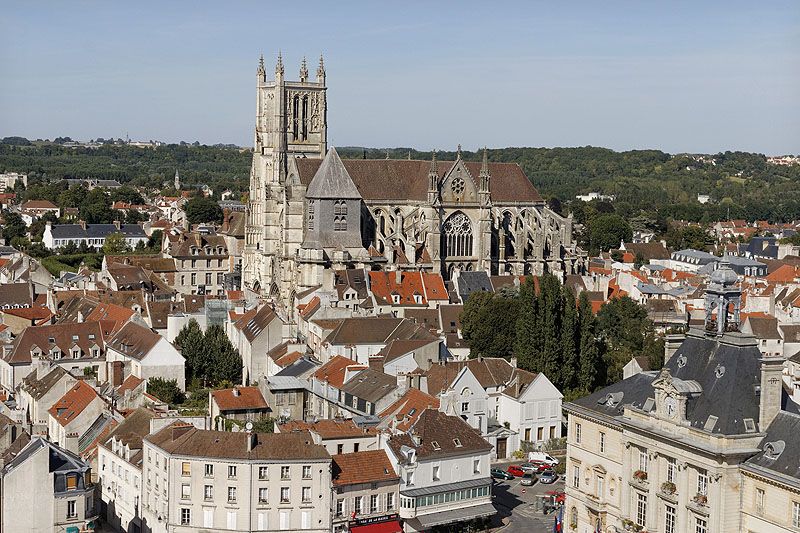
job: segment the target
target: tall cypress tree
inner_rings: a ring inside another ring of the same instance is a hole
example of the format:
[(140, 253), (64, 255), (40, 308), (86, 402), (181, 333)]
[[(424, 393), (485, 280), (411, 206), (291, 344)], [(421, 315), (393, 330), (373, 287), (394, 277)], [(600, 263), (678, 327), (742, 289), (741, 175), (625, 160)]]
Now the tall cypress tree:
[(535, 358), (537, 351), (537, 304), (534, 286), (532, 279), (528, 277), (520, 287), (518, 299), (518, 317), (516, 323), (515, 333), (514, 352), (518, 360), (518, 366), (523, 369), (535, 372), (541, 371)]
[(552, 383), (561, 383), (560, 328), (562, 311), (561, 306), (562, 302), (560, 297), (561, 287), (559, 280), (553, 274), (546, 274), (540, 277), (540, 291), (538, 299), (539, 321), (539, 332), (541, 347), (539, 356), (540, 368)]
[(561, 306), (563, 310), (561, 326), (560, 342), (561, 348), (561, 377), (560, 390), (565, 391), (575, 389), (577, 382), (579, 357), (578, 356), (578, 347), (580, 340), (580, 333), (577, 304), (574, 294), (568, 286), (561, 286)]
[(588, 392), (592, 392), (598, 383), (598, 376), (602, 374), (600, 348), (595, 335), (595, 320), (587, 294), (584, 290), (579, 297), (578, 314), (580, 334), (580, 347), (578, 380), (578, 387)]

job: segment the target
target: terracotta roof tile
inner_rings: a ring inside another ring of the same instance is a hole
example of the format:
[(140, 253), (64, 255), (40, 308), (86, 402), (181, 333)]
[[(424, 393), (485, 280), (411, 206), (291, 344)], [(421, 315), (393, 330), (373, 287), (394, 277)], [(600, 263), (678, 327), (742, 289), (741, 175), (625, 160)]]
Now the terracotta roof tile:
[(325, 382), (336, 388), (340, 388), (343, 386), (347, 368), (353, 366), (358, 366), (358, 362), (341, 356), (336, 356), (315, 371), (312, 377), (320, 381)]
[(439, 408), (440, 403), (438, 398), (414, 388), (409, 388), (400, 398), (381, 413), (379, 415), (380, 418), (385, 420), (387, 425), (391, 424), (390, 417), (397, 421), (397, 429), (405, 431), (412, 425), (426, 409), (430, 408), (435, 409)]
[[(381, 271), (373, 271), (369, 273), (371, 291), (375, 297), (387, 305), (416, 305), (427, 306), (427, 301), (425, 289), (421, 272)], [(394, 297), (399, 295), (399, 301), (395, 303)]]
[[(221, 411), (230, 411), (252, 409), (268, 409), (269, 407), (257, 386), (246, 387), (242, 386), (229, 389), (225, 389), (215, 390), (211, 392), (212, 397)], [(238, 390), (238, 395), (234, 394)]]
[(384, 482), (395, 482), (399, 480), (384, 450), (367, 450), (347, 454), (333, 455), (332, 460), (332, 482), (334, 486), (338, 486)]
[[(457, 416), (450, 416), (435, 409), (426, 409), (420, 416), (407, 433), (403, 433), (392, 436), (388, 442), (389, 448), (394, 452), (395, 456), (403, 460), (402, 447), (407, 446), (415, 449), (418, 457), (426, 459), (488, 451), (492, 449), (492, 445), (482, 437), (479, 432)], [(419, 445), (413, 440), (412, 434), (419, 439)]]
[(65, 426), (83, 412), (83, 411), (94, 399), (99, 397), (93, 388), (84, 381), (78, 381), (74, 386), (51, 407), (48, 411), (56, 420), (61, 426)]

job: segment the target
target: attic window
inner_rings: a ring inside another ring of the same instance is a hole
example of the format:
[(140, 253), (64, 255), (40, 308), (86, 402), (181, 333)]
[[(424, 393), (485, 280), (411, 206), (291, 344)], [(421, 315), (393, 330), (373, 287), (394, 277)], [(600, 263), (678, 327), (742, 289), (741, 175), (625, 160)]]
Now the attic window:
[(764, 447), (764, 454), (766, 459), (774, 460), (778, 458), (781, 454), (785, 448), (785, 441), (781, 440), (776, 441), (767, 443)]
[(678, 368), (682, 368), (686, 365), (687, 361), (687, 358), (683, 355), (682, 355), (678, 357), (677, 362)]
[(79, 337), (78, 336), (77, 334), (73, 335), (72, 334), (72, 339), (73, 341), (77, 341)]
[(619, 405), (623, 398), (624, 394), (623, 392), (619, 392), (615, 393), (609, 393), (604, 397), (598, 400), (598, 404), (604, 405), (610, 407), (615, 407)]
[(436, 441), (431, 441), (431, 444), (435, 451), (436, 450), (440, 450), (441, 448), (438, 442)]
[(725, 368), (723, 365), (719, 364), (715, 369), (715, 375), (717, 378), (721, 378), (723, 376), (725, 372)]
[(653, 398), (647, 398), (642, 408), (643, 411), (647, 412), (651, 412), (654, 408), (655, 402)]
[(462, 447), (462, 445), (459, 439), (454, 437), (453, 442), (456, 447)]
[(408, 414), (411, 416), (413, 416), (416, 412), (417, 411), (416, 408), (411, 408)]
[(55, 343), (55, 341), (54, 337), (49, 337), (48, 340), (49, 343)]
[(751, 418), (746, 418), (743, 420), (745, 427), (746, 434), (747, 433), (755, 433), (756, 431), (756, 427), (753, 419)]
[(400, 302), (400, 295), (394, 294), (392, 296), (392, 300), (394, 304), (399, 304)]
[(87, 335), (89, 340), (94, 340), (95, 338), (95, 334), (91, 333)]
[(718, 417), (710, 414), (704, 426), (705, 431), (713, 431), (714, 428), (718, 420)]

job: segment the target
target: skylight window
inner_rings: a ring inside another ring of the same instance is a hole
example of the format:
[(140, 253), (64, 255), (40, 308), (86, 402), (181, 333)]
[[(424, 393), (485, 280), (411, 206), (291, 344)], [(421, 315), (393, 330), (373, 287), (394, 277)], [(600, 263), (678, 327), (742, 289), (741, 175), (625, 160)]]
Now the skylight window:
[(438, 442), (436, 441), (431, 441), (432, 446), (434, 449), (435, 450), (440, 450), (441, 448)]
[(462, 447), (462, 445), (459, 439), (454, 437), (453, 442), (456, 447)]

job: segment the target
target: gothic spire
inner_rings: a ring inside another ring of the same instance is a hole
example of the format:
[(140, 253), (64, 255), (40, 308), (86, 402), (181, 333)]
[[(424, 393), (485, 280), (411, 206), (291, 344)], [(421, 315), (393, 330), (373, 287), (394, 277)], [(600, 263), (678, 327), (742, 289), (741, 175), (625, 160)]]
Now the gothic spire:
[(278, 55), (277, 62), (275, 69), (276, 77), (280, 77), (282, 78), (284, 74), (284, 67), (283, 65), (281, 52), (279, 51)]
[(482, 163), (480, 173), (481, 176), (486, 175), (488, 176), (489, 171), (488, 168), (488, 159), (487, 150), (484, 146), (482, 158)]
[(325, 71), (324, 62), (322, 54), (320, 54), (319, 64), (316, 73), (318, 82), (324, 82), (325, 80), (326, 73)]
[(432, 205), (437, 204), (438, 194), (438, 184), (439, 180), (436, 156), (436, 149), (432, 153), (431, 164), (428, 177), (429, 182), (428, 187), (428, 202)]
[(438, 176), (437, 164), (436, 155), (436, 150), (433, 150), (432, 155), (431, 165), (430, 168), (429, 175), (436, 175), (438, 179)]
[(460, 142), (457, 147), (457, 159), (462, 159), (462, 148)]
[(266, 75), (264, 59), (263, 54), (261, 54), (260, 57), (258, 65), (257, 74), (259, 78), (259, 79), (263, 79)]
[(307, 58), (303, 57), (300, 69), (300, 82), (306, 82), (308, 78), (308, 71), (307, 66), (306, 59)]

